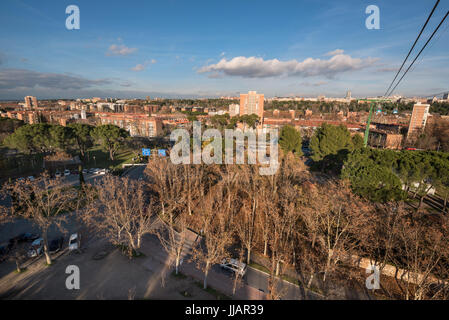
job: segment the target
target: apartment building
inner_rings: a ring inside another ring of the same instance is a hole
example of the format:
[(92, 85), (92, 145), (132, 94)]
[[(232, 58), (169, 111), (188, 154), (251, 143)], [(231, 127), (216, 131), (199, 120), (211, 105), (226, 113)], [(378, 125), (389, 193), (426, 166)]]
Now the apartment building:
[(154, 117), (151, 117), (147, 114), (142, 113), (126, 114), (120, 113), (116, 114), (106, 113), (100, 113), (95, 116), (99, 118), (99, 120), (102, 125), (107, 124), (112, 124), (124, 129), (128, 131), (132, 137), (133, 136), (156, 137), (162, 133), (162, 121)]
[(37, 98), (33, 96), (27, 96), (24, 98), (25, 102), (25, 107), (26, 109), (30, 109), (37, 108), (38, 106)]
[(407, 136), (407, 143), (415, 139), (422, 133), (425, 128), (429, 112), (430, 104), (423, 104), (419, 103), (414, 105), (412, 113), (410, 120), (409, 125)]
[(259, 94), (258, 95), (256, 91), (249, 91), (248, 94), (241, 94), (240, 96), (240, 100), (239, 115), (252, 114), (257, 114), (260, 118), (261, 122), (263, 122), (264, 110), (264, 94)]

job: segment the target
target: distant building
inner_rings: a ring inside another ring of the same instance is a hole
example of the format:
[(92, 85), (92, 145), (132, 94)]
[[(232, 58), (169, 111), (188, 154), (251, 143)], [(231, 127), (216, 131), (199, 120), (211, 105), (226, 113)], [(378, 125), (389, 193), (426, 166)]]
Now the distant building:
[(346, 94), (345, 100), (346, 99), (350, 100), (351, 98), (351, 92), (349, 89)]
[(82, 109), (84, 110), (81, 110), (81, 118), (82, 120), (86, 120), (87, 119), (86, 110)]
[(443, 96), (443, 100), (449, 100), (449, 93), (445, 93)]
[(252, 114), (256, 114), (261, 118), (259, 119), (263, 120), (264, 106), (264, 94), (259, 94), (258, 95), (256, 91), (249, 91), (248, 94), (241, 94), (240, 96), (240, 100), (239, 115)]
[(38, 106), (37, 98), (33, 96), (27, 96), (23, 99), (25, 99), (25, 108), (30, 109), (37, 108)]
[(239, 115), (240, 111), (239, 112), (240, 108), (240, 105), (238, 104), (230, 104), (229, 107), (229, 113), (230, 117), (233, 117)]
[(429, 109), (430, 105), (428, 104), (423, 104), (419, 103), (414, 105), (409, 125), (407, 136), (407, 141), (409, 141), (417, 138), (422, 131), (424, 130), (427, 120), (429, 113)]

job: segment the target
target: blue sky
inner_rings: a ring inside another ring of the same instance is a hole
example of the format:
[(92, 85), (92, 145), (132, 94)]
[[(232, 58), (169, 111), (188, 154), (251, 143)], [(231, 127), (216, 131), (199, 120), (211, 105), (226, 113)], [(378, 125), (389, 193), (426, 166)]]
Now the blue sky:
[[(211, 0), (205, 1), (138, 1), (134, 0), (122, 1), (51, 1), (1, 0), (0, 8), (0, 99), (20, 99), (27, 95), (35, 95), (39, 98), (74, 98), (95, 96), (128, 97), (162, 96), (171, 97), (192, 97), (233, 95), (250, 90), (256, 90), (268, 96), (307, 95), (343, 96), (349, 88), (354, 96), (382, 95), (388, 86), (433, 6), (434, 1), (364, 0), (327, 1), (321, 0), (270, 1), (252, 0), (224, 1)], [(426, 95), (449, 89), (449, 73), (449, 21), (446, 21), (409, 74), (395, 92), (404, 95)], [(449, 8), (449, 0), (442, 0), (417, 47), (419, 49)], [(380, 30), (368, 30), (365, 26), (366, 15), (365, 10), (368, 5), (377, 5), (380, 10)], [(66, 6), (76, 4), (80, 10), (80, 30), (66, 30)]]

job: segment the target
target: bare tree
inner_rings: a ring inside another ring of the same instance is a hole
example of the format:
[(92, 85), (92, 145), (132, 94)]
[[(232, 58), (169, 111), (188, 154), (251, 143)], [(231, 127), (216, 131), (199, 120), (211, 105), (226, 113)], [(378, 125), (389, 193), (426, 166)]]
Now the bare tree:
[(74, 206), (78, 194), (74, 189), (69, 187), (58, 179), (51, 179), (49, 175), (45, 174), (33, 181), (19, 182), (9, 186), (9, 191), (14, 199), (13, 205), (7, 208), (8, 216), (23, 218), (29, 220), (39, 228), (42, 235), (44, 247), (44, 252), (47, 264), (50, 265), (52, 261), (48, 248), (48, 231), (51, 226), (55, 226), (62, 231), (64, 231), (62, 224), (66, 219), (64, 212), (77, 208)]
[(126, 246), (129, 258), (140, 249), (142, 237), (145, 234), (151, 232), (156, 216), (154, 206), (150, 199), (146, 195), (142, 184), (128, 178), (124, 178), (106, 175), (99, 184), (95, 185), (94, 191), (89, 193), (89, 204), (80, 217), (87, 225), (96, 229), (106, 236), (113, 244)]
[(187, 224), (186, 216), (187, 212), (183, 210), (176, 213), (172, 210), (168, 210), (168, 211), (164, 217), (161, 217), (162, 222), (159, 227), (155, 232), (165, 250), (169, 254), (170, 262), (174, 260), (175, 266), (175, 273), (178, 274), (179, 269), (180, 261), (182, 257), (184, 246), (186, 242)]
[(193, 260), (197, 262), (198, 267), (200, 267), (204, 273), (204, 288), (207, 288), (207, 276), (213, 264), (221, 262), (223, 258), (228, 256), (226, 249), (232, 242), (233, 231), (230, 218), (233, 213), (225, 203), (226, 196), (222, 185), (217, 185), (207, 195), (198, 211), (198, 216), (199, 224), (203, 238), (198, 245), (193, 251)]

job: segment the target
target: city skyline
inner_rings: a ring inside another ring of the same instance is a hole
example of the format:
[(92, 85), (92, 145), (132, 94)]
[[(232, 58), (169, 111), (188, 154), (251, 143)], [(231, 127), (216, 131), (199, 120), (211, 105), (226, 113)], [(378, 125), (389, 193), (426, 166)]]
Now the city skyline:
[[(281, 96), (322, 96), (343, 97), (348, 89), (357, 97), (382, 95), (389, 84), (430, 11), (432, 3), (415, 3), (411, 5), (404, 1), (388, 2), (348, 1), (343, 4), (326, 1), (281, 2), (276, 7), (268, 2), (227, 2), (225, 7), (220, 3), (200, 2), (188, 3), (177, 1), (162, 4), (134, 0), (132, 6), (125, 6), (117, 3), (77, 1), (81, 25), (79, 30), (65, 29), (66, 7), (73, 3), (44, 1), (37, 4), (31, 1), (4, 1), (0, 5), (2, 48), (0, 52), (0, 100), (17, 99), (30, 95), (39, 99), (99, 97), (143, 98), (147, 96), (174, 98), (190, 98), (236, 96), (252, 90), (264, 92), (266, 97)], [(447, 25), (443, 27), (394, 93), (407, 96), (426, 95), (447, 90), (447, 56), (448, 42)], [(365, 27), (366, 7), (373, 4), (380, 8), (380, 30), (369, 30)], [(418, 50), (435, 27), (448, 7), (448, 1), (442, 1), (417, 45)]]

